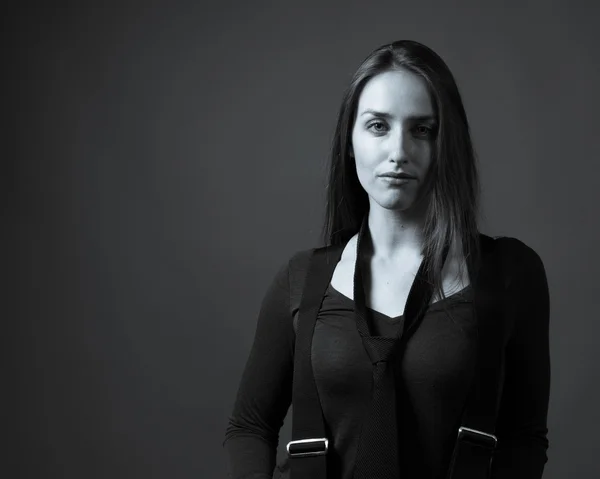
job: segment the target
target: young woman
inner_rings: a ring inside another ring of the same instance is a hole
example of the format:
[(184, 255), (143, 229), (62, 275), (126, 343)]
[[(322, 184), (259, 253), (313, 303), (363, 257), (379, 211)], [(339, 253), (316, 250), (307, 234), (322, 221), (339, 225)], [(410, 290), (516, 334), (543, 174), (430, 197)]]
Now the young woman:
[[(477, 225), (479, 190), (477, 168), (466, 115), (453, 75), (441, 58), (428, 47), (413, 41), (397, 41), (374, 50), (356, 71), (341, 105), (332, 149), (324, 243), (341, 251), (318, 311), (311, 347), (311, 362), (329, 443), (326, 455), (327, 479), (354, 479), (358, 478), (405, 479), (446, 478), (477, 362), (477, 319), (474, 308), (473, 272), (482, 264), (482, 237)], [(496, 254), (502, 254), (504, 289), (497, 291), (506, 310), (506, 339), (501, 338), (503, 379), (495, 428), (496, 445), (491, 468), (492, 479), (540, 479), (547, 459), (547, 417), (550, 382), (549, 335), (549, 294), (544, 265), (535, 251), (516, 238), (493, 238)], [(263, 300), (251, 353), (246, 364), (224, 442), (228, 458), (228, 475), (233, 479), (265, 479), (289, 474), (289, 460), (273, 474), (280, 429), (292, 400), (295, 343), (300, 302), (312, 249), (298, 252), (280, 268)], [(390, 361), (386, 394), (394, 396), (388, 424), (374, 423), (374, 413), (385, 401), (375, 373), (377, 366), (365, 338), (367, 329), (372, 336), (395, 338), (403, 352)], [(430, 289), (419, 321), (404, 314), (417, 296), (416, 278), (426, 273)], [(369, 458), (388, 446), (392, 449), (385, 461)]]

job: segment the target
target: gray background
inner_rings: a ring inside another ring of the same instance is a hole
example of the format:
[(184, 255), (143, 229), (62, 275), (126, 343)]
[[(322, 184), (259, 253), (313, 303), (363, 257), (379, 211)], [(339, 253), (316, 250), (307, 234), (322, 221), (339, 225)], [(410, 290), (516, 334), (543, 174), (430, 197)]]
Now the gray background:
[[(277, 268), (296, 251), (320, 245), (327, 155), (343, 90), (363, 58), (378, 45), (405, 37), (427, 43), (447, 61), (461, 88), (481, 166), (483, 190), (483, 233), (517, 237), (535, 249), (545, 262), (551, 294), (552, 389), (549, 419), (550, 458), (544, 478), (599, 477), (597, 428), (600, 423), (598, 373), (598, 221), (598, 113), (599, 107), (598, 8), (575, 2), (444, 2), (330, 2), (326, 3), (230, 2), (125, 2), (100, 8), (77, 4), (7, 11), (3, 20), (7, 126), (5, 133), (8, 202), (5, 217), (8, 260), (11, 267), (5, 332), (11, 331), (11, 367), (16, 403), (3, 411), (15, 422), (7, 468), (18, 466), (8, 477), (55, 478), (224, 478), (223, 435), (253, 336), (260, 302)], [(289, 419), (282, 431), (282, 447), (290, 437)]]

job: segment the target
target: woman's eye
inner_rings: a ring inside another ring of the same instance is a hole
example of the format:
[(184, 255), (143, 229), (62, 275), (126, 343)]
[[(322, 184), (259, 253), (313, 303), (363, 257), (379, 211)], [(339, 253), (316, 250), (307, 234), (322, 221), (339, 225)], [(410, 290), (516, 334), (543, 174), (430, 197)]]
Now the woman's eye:
[(426, 126), (422, 125), (421, 125), (417, 127), (418, 133), (422, 135), (427, 135), (431, 133), (432, 131), (432, 129)]
[(383, 122), (375, 121), (370, 124), (368, 128), (373, 129), (375, 126), (374, 131), (379, 132), (380, 132), (384, 131), (385, 125)]

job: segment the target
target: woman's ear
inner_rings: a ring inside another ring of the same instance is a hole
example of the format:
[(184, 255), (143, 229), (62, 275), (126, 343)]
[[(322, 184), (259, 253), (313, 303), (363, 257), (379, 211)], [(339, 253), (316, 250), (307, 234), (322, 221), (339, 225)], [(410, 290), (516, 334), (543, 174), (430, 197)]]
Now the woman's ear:
[(353, 150), (352, 145), (349, 145), (348, 150), (349, 148), (349, 156), (353, 158), (354, 158), (354, 154)]

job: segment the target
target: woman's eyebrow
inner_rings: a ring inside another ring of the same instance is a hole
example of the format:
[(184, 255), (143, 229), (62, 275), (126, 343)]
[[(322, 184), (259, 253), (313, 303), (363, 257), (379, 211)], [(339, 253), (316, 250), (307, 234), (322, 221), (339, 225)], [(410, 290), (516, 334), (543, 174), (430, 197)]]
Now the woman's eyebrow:
[[(367, 109), (361, 113), (361, 116), (366, 114), (370, 114), (387, 119), (391, 119), (395, 117), (391, 113), (378, 111), (371, 109)], [(412, 115), (407, 117), (408, 120), (425, 121), (436, 121), (437, 118), (433, 115)]]

